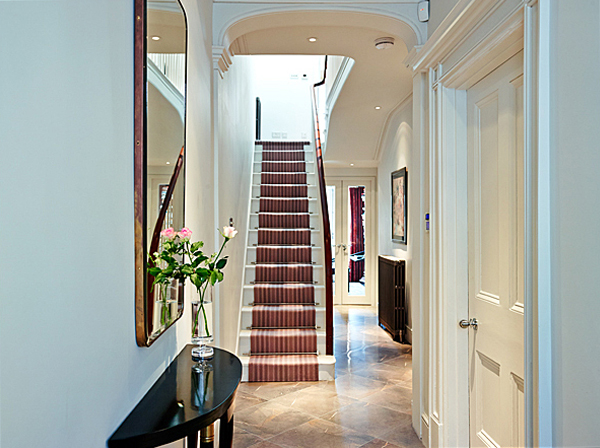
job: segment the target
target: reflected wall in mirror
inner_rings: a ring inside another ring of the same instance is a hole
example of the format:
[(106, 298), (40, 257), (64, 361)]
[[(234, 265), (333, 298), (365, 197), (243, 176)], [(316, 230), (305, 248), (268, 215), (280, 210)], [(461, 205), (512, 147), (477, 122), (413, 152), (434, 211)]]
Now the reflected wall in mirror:
[(187, 55), (187, 25), (184, 11), (178, 0), (136, 0), (135, 29), (135, 143), (134, 147), (135, 203), (135, 236), (136, 274), (135, 279), (136, 339), (139, 346), (149, 346), (183, 314), (183, 285), (176, 280), (165, 288), (152, 287), (153, 277), (147, 274), (147, 264), (149, 255), (161, 250), (160, 232), (172, 226), (176, 231), (184, 226), (185, 180), (185, 150), (186, 75)]

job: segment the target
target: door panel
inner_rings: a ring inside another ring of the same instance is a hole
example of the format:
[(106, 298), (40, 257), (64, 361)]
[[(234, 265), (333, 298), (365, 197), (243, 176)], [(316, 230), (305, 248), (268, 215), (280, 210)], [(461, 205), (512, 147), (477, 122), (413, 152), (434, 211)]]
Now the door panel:
[(478, 327), (469, 329), (471, 447), (518, 447), (524, 445), (524, 406), (523, 381), (524, 373), (523, 284), (524, 225), (523, 214), (523, 144), (522, 53), (518, 53), (468, 91), (469, 215), (469, 315), (478, 320)]

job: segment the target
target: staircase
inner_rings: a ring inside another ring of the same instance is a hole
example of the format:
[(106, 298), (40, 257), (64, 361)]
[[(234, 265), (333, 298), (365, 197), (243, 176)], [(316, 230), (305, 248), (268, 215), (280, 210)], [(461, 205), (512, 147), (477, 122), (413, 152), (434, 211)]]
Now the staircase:
[(314, 147), (308, 142), (259, 142), (255, 146), (252, 191), (247, 246), (238, 352), (244, 367), (242, 381), (306, 381), (329, 380), (334, 378), (334, 356), (326, 356), (325, 301), (323, 239), (319, 229), (322, 221), (315, 167)]

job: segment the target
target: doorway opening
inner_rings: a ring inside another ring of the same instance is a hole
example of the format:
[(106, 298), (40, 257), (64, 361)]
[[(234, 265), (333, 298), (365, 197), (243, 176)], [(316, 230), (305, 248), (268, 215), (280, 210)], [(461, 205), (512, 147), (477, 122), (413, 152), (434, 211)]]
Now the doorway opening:
[(332, 261), (334, 276), (334, 304), (339, 305), (364, 305), (371, 306), (375, 304), (373, 292), (374, 288), (372, 247), (370, 233), (373, 229), (370, 220), (373, 213), (370, 209), (372, 205), (371, 197), (372, 179), (345, 179), (343, 180), (329, 180), (327, 187), (327, 196), (331, 227), (332, 243)]

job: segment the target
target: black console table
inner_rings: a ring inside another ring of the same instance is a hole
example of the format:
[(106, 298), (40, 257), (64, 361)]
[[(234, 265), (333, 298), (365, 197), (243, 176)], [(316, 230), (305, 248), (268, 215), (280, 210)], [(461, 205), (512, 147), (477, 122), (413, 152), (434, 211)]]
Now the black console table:
[(215, 348), (214, 358), (206, 363), (213, 369), (201, 373), (195, 372), (192, 368), (195, 363), (191, 358), (191, 344), (184, 348), (110, 438), (107, 443), (109, 448), (152, 448), (188, 437), (188, 447), (197, 447), (197, 436), (199, 431), (220, 418), (220, 447), (231, 447), (233, 434), (233, 405), (236, 391), (241, 379), (242, 367), (240, 360), (234, 355), (224, 350)]

